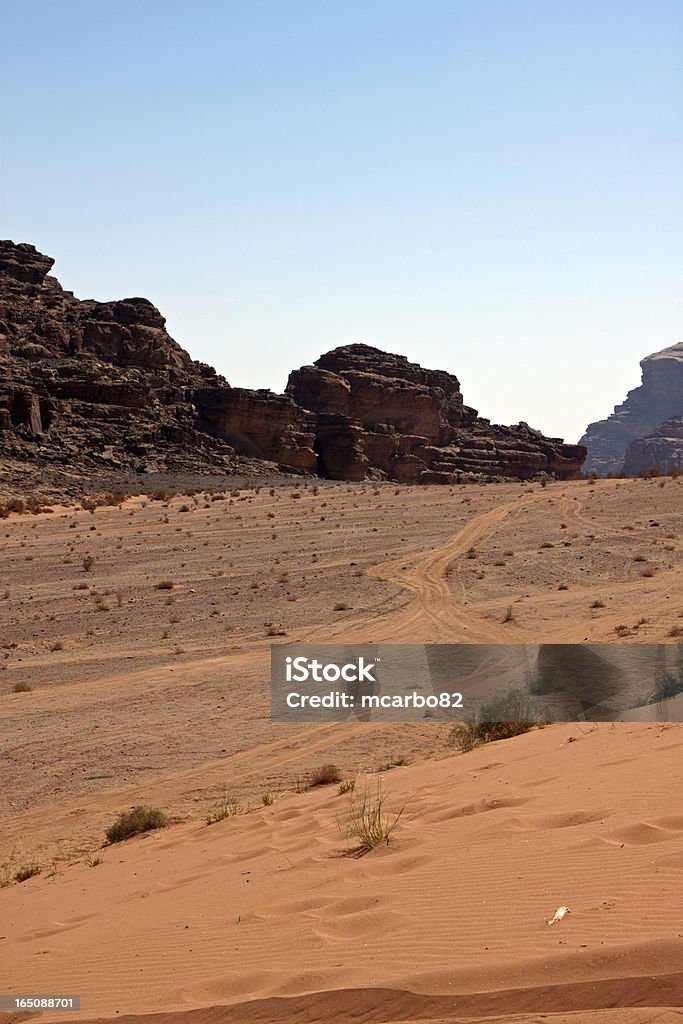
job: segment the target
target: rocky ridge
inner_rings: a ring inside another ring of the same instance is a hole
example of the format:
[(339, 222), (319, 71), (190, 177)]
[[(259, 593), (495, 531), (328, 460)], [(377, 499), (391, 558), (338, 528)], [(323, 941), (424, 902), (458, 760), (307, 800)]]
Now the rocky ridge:
[(638, 475), (651, 469), (667, 472), (682, 464), (681, 453), (680, 426), (675, 425), (683, 415), (683, 343), (679, 343), (652, 354), (641, 361), (642, 383), (629, 392), (626, 399), (608, 418), (590, 424), (580, 442), (588, 448), (588, 454), (584, 470), (605, 475), (614, 474)]
[(0, 448), (6, 484), (8, 467), (32, 472), (55, 471), (66, 492), (75, 492), (97, 473), (148, 475), (163, 473), (250, 474), (285, 471), (352, 480), (370, 478), (415, 483), (451, 483), (469, 476), (476, 479), (529, 478), (545, 472), (565, 479), (579, 473), (585, 450), (544, 436), (523, 423), (513, 427), (495, 426), (464, 404), (457, 378), (443, 371), (426, 370), (402, 357), (363, 345), (343, 346), (291, 374), (285, 394), (231, 387), (212, 367), (193, 360), (167, 332), (163, 315), (146, 299), (135, 297), (112, 302), (83, 301), (66, 291), (50, 273), (54, 261), (29, 245), (0, 241)]

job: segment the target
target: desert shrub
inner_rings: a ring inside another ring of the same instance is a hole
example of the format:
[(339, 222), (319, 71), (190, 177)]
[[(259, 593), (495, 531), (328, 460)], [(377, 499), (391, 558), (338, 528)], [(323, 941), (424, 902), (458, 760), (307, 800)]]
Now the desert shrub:
[(5, 888), (10, 886), (14, 880), (14, 861), (11, 859), (0, 865), (0, 888)]
[(117, 506), (122, 504), (127, 498), (127, 494), (125, 492), (116, 490), (106, 495), (102, 498), (104, 505), (113, 506)]
[(26, 509), (33, 514), (38, 514), (46, 511), (46, 507), (39, 497), (36, 495), (29, 495), (26, 501)]
[(217, 802), (205, 818), (206, 824), (210, 825), (234, 816), (240, 814), (243, 809), (236, 796), (233, 792), (225, 786)]
[(333, 609), (335, 612), (349, 610), (349, 605), (345, 602), (335, 602)]
[(677, 666), (675, 671), (664, 671), (658, 676), (653, 690), (639, 706), (658, 703), (675, 697), (683, 692), (683, 643), (677, 643)]
[(280, 628), (269, 622), (266, 626), (266, 636), (271, 637), (286, 636), (287, 634), (286, 630)]
[(25, 865), (14, 874), (14, 880), (19, 883), (27, 880), (32, 877), (36, 876), (41, 873), (41, 867), (35, 863), (33, 864)]
[(275, 799), (275, 794), (270, 791), (263, 793), (261, 797), (264, 806), (270, 806), (274, 803)]
[(355, 788), (355, 779), (351, 778), (347, 778), (342, 780), (339, 784), (338, 791), (341, 796), (348, 792), (352, 792)]
[(511, 688), (498, 698), (483, 703), (474, 717), (463, 723), (455, 724), (449, 735), (449, 743), (465, 753), (483, 744), (513, 737), (527, 732), (534, 727), (548, 721), (548, 715), (522, 690)]
[(166, 827), (168, 823), (167, 815), (161, 809), (142, 805), (137, 805), (128, 811), (122, 812), (111, 826), (105, 832), (106, 838), (109, 843), (115, 843), (146, 832)]
[(380, 765), (377, 770), (379, 772), (386, 772), (396, 768), (408, 765), (409, 763), (408, 759), (404, 757), (394, 757), (393, 759)]
[(648, 703), (658, 703), (672, 698), (683, 692), (683, 676), (668, 672), (662, 674), (655, 687), (648, 699)]
[(404, 808), (394, 812), (388, 812), (385, 807), (386, 799), (380, 779), (372, 788), (367, 782), (362, 793), (357, 795), (354, 788), (351, 792), (351, 800), (349, 812), (346, 818), (338, 822), (339, 828), (356, 841), (355, 853), (361, 855), (384, 843), (388, 844), (390, 836), (401, 818)]
[(316, 768), (311, 772), (310, 781), (310, 786), (312, 787), (333, 784), (341, 782), (342, 778), (342, 774), (337, 766), (333, 764), (325, 764)]
[(167, 579), (159, 582), (155, 585), (155, 589), (160, 590), (172, 590), (176, 584), (171, 580)]
[(23, 682), (17, 682), (12, 689), (14, 693), (18, 693), (29, 692), (33, 690), (33, 688), (30, 684)]

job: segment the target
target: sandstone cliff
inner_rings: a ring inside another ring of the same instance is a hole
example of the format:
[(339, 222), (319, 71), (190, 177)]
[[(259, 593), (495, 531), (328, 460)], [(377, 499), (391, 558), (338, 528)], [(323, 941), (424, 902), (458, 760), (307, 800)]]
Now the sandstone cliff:
[(292, 373), (285, 395), (232, 387), (209, 366), (195, 361), (167, 334), (164, 317), (148, 300), (136, 297), (113, 302), (81, 301), (49, 274), (54, 261), (29, 245), (0, 242), (0, 454), (5, 482), (8, 467), (53, 470), (72, 494), (96, 473), (246, 473), (290, 471), (351, 480), (370, 478), (423, 483), (513, 477), (527, 479), (543, 472), (565, 478), (578, 474), (586, 451), (546, 437), (522, 423), (512, 428), (493, 425), (464, 404), (457, 378), (445, 372), (426, 370), (404, 358), (363, 345), (344, 346)]
[(65, 481), (72, 477), (77, 491), (80, 479), (101, 472), (164, 473), (227, 473), (275, 470), (277, 463), (313, 472), (317, 463), (310, 433), (296, 431), (307, 417), (285, 397), (233, 388), (209, 366), (195, 361), (167, 334), (164, 318), (148, 300), (136, 297), (108, 303), (78, 300), (49, 275), (54, 261), (29, 245), (0, 242), (0, 453), (3, 463), (58, 470)]
[(523, 423), (510, 427), (494, 425), (464, 404), (458, 379), (446, 372), (427, 370), (401, 356), (389, 354), (365, 345), (348, 345), (323, 355), (316, 363), (291, 373), (286, 391), (298, 404), (315, 412), (318, 420), (315, 445), (322, 473), (336, 479), (362, 479), (369, 475), (403, 482), (448, 483), (470, 477), (485, 479), (512, 477), (526, 479), (545, 472), (563, 479), (578, 475), (586, 450), (546, 437)]
[[(629, 392), (624, 403), (616, 407), (613, 414), (606, 419), (590, 424), (580, 442), (588, 448), (588, 455), (584, 469), (605, 475), (611, 473), (617, 475), (622, 471), (631, 476), (635, 466), (639, 467), (637, 473), (654, 466), (666, 471), (662, 466), (668, 462), (669, 456), (664, 454), (669, 446), (653, 441), (648, 445), (636, 446), (627, 460), (627, 451), (632, 442), (659, 436), (659, 428), (666, 421), (683, 415), (683, 343), (679, 343), (642, 359), (642, 384)], [(647, 457), (658, 458), (660, 451), (664, 456), (662, 465), (654, 462), (644, 467), (643, 462)]]
[(627, 448), (623, 468), (623, 472), (628, 476), (637, 476), (654, 470), (667, 475), (678, 470), (683, 471), (683, 415), (669, 419), (661, 424), (652, 435), (632, 441)]

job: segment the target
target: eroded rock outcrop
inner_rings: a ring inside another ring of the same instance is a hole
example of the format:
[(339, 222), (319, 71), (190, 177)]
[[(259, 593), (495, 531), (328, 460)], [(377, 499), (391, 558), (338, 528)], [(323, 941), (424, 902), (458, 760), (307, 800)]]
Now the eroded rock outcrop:
[(623, 468), (623, 472), (628, 476), (637, 476), (654, 471), (663, 474), (669, 474), (678, 470), (683, 471), (683, 415), (669, 419), (661, 424), (652, 435), (632, 441), (627, 448)]
[[(662, 454), (664, 464), (668, 463), (671, 446), (657, 441), (661, 425), (666, 421), (683, 416), (683, 343), (679, 343), (642, 359), (642, 384), (629, 392), (625, 401), (607, 419), (590, 424), (580, 441), (589, 449), (584, 470), (603, 475), (625, 473), (631, 476), (635, 466), (641, 466), (640, 472), (652, 467), (641, 465), (649, 450), (651, 458), (658, 458)], [(641, 439), (648, 439), (650, 444), (636, 445), (627, 460), (628, 447)], [(663, 466), (653, 461), (650, 465), (664, 471)]]
[(513, 427), (495, 426), (464, 404), (458, 378), (443, 371), (427, 370), (401, 356), (389, 354), (366, 345), (348, 345), (327, 353), (314, 363), (291, 373), (286, 390), (299, 405), (316, 412), (318, 423), (315, 445), (324, 474), (336, 479), (361, 479), (365, 476), (383, 477), (401, 482), (448, 483), (462, 479), (464, 475), (486, 479), (514, 477), (527, 479), (543, 472), (567, 479), (578, 474), (585, 454), (584, 448), (546, 437), (522, 423)]
[(47, 467), (70, 467), (83, 478), (97, 471), (234, 473), (264, 469), (263, 462), (313, 472), (317, 464), (312, 434), (305, 431), (306, 415), (287, 397), (232, 388), (210, 367), (195, 361), (167, 334), (164, 317), (147, 299), (136, 297), (107, 303), (78, 300), (49, 274), (54, 261), (29, 245), (0, 241), (0, 452), (5, 460)]
[(61, 467), (73, 490), (99, 470), (135, 473), (224, 473), (286, 470), (350, 480), (387, 479), (403, 482), (449, 483), (470, 475), (478, 479), (529, 478), (541, 472), (567, 478), (579, 472), (585, 450), (542, 435), (525, 424), (509, 427), (493, 425), (464, 404), (457, 378), (445, 372), (428, 370), (397, 356), (363, 345), (343, 346), (322, 356), (315, 364), (293, 371), (285, 395), (232, 387), (209, 366), (195, 361), (167, 334), (164, 317), (147, 299), (136, 297), (112, 302), (80, 301), (49, 274), (54, 261), (29, 245), (0, 242), (0, 452), (4, 466)]

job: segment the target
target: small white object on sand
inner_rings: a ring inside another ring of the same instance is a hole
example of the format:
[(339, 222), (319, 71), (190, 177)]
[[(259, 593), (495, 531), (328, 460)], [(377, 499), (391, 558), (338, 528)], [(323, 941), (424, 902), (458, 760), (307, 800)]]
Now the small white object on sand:
[(570, 912), (570, 908), (565, 905), (558, 907), (553, 916), (553, 917), (546, 922), (548, 925), (552, 925), (560, 921)]

